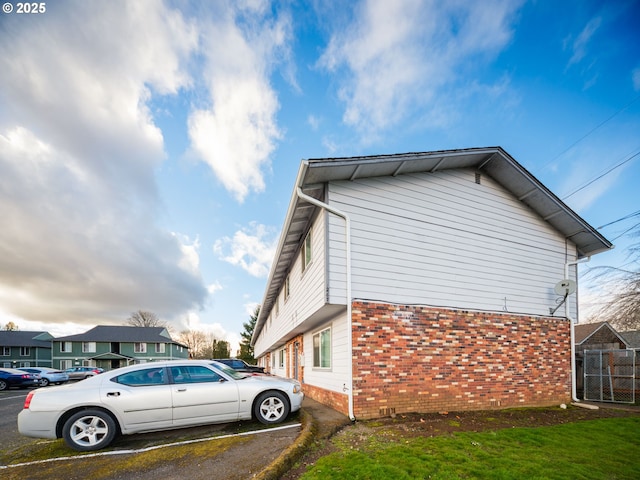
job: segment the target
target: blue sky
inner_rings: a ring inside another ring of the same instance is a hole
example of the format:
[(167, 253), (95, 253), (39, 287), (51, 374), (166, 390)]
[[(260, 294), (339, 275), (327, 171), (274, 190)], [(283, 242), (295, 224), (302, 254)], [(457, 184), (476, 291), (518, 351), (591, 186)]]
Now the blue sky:
[[(43, 329), (57, 335), (81, 332), (97, 324), (119, 324), (135, 309), (151, 310), (179, 331), (188, 328), (208, 331), (235, 344), (251, 311), (260, 303), (300, 159), (501, 146), (595, 228), (640, 210), (640, 1), (357, 1), (94, 1), (48, 0), (44, 13), (28, 14), (13, 11), (0, 17), (0, 324), (14, 320), (22, 330)], [(593, 258), (591, 265), (625, 265), (624, 249), (632, 239), (623, 233), (640, 220), (638, 215), (601, 229), (617, 248)], [(583, 282), (580, 299), (585, 310), (601, 301), (602, 284)]]

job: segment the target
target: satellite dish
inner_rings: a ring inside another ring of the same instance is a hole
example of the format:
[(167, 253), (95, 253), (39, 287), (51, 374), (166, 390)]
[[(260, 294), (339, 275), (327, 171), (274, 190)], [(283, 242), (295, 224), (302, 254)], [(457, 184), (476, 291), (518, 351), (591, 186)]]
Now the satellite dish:
[(560, 281), (555, 285), (554, 290), (557, 295), (567, 296), (576, 292), (576, 282), (569, 279), (565, 279)]

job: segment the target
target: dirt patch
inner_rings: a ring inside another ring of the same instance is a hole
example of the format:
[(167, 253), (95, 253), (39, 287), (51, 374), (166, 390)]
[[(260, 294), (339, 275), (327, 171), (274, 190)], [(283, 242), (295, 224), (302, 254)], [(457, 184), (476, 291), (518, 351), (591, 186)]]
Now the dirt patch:
[(521, 427), (539, 427), (606, 418), (615, 418), (633, 416), (640, 416), (640, 409), (631, 409), (602, 408), (595, 410), (572, 406), (564, 409), (558, 407), (546, 408), (498, 410), (465, 412), (450, 412), (419, 414), (405, 414), (369, 421), (357, 421), (353, 424), (344, 428), (331, 438), (321, 442), (315, 442), (310, 449), (281, 480), (297, 480), (312, 465), (320, 458), (337, 450), (336, 444), (355, 449), (366, 449), (373, 439), (380, 441), (419, 437), (429, 437), (452, 434), (456, 432), (479, 432)]

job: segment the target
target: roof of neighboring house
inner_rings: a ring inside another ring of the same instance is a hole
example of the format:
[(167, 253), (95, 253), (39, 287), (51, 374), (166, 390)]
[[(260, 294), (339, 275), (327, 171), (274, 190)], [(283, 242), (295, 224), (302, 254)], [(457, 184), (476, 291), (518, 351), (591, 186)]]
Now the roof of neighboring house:
[(590, 338), (602, 329), (607, 329), (619, 339), (624, 344), (629, 346), (629, 343), (612, 327), (606, 322), (597, 322), (593, 323), (588, 323), (575, 325), (574, 330), (574, 343), (577, 345), (584, 343)]
[(104, 342), (120, 342), (127, 343), (138, 342), (161, 343), (172, 343), (186, 347), (175, 341), (171, 338), (166, 328), (160, 327), (145, 327), (123, 326), (97, 326), (84, 333), (62, 337), (58, 337), (53, 341), (81, 341)]
[(51, 341), (54, 337), (47, 332), (39, 331), (24, 331), (14, 330), (12, 331), (0, 331), (0, 345), (10, 347), (32, 347), (51, 348)]
[(395, 176), (404, 174), (441, 171), (451, 169), (473, 169), (489, 176), (535, 212), (555, 229), (576, 245), (579, 259), (613, 248), (611, 243), (563, 202), (506, 152), (500, 147), (488, 147), (428, 152), (339, 158), (308, 159), (301, 162), (287, 214), (276, 252), (275, 261), (272, 265), (254, 334), (254, 340), (259, 333), (280, 291), (316, 207), (308, 202), (299, 198), (296, 192), (299, 187), (306, 195), (319, 200), (323, 199), (325, 183), (333, 181), (352, 181), (357, 179), (384, 176)]
[(630, 348), (640, 349), (640, 330), (630, 331), (620, 332), (620, 335), (626, 340)]

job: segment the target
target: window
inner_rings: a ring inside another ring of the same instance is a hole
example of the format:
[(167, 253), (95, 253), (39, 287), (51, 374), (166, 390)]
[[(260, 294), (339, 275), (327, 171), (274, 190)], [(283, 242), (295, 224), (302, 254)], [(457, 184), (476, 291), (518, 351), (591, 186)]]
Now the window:
[(313, 335), (313, 366), (319, 368), (331, 368), (331, 329), (328, 328)]
[(70, 360), (61, 360), (60, 363), (60, 369), (63, 370), (68, 369), (73, 367), (72, 360), (68, 359)]
[(279, 352), (279, 367), (284, 369), (285, 365), (286, 349), (281, 349)]
[(0, 347), (0, 355), (3, 356), (10, 356), (11, 349), (9, 348), (11, 347)]
[(272, 364), (272, 368), (275, 369), (276, 367), (276, 356), (274, 351), (271, 356)]
[(20, 347), (20, 356), (30, 356), (30, 347)]
[(82, 352), (85, 353), (95, 353), (96, 351), (96, 342), (83, 342), (82, 345)]
[(72, 352), (72, 342), (61, 342), (60, 345), (60, 352)]
[(139, 342), (135, 342), (134, 345), (134, 352), (137, 353), (146, 353), (147, 349), (147, 344), (145, 343)]
[(144, 386), (161, 385), (165, 383), (164, 368), (150, 368), (148, 369), (138, 370), (120, 375), (112, 379), (113, 382), (131, 386)]
[(223, 380), (223, 378), (215, 372), (204, 366), (178, 366), (170, 368), (174, 383), (178, 384), (191, 383), (201, 383), (206, 382), (208, 383), (219, 382)]
[(311, 244), (312, 236), (312, 231), (310, 230), (307, 235), (303, 244), (302, 249), (302, 271), (304, 272), (308, 266), (312, 261), (312, 242)]
[(288, 275), (287, 276), (285, 280), (284, 291), (284, 297), (285, 301), (289, 296), (290, 292), (290, 279)]
[(156, 343), (155, 346), (155, 353), (165, 353), (165, 344), (163, 343)]
[(275, 315), (278, 316), (279, 312), (279, 306), (280, 308), (279, 301), (279, 294), (276, 298), (275, 309)]

